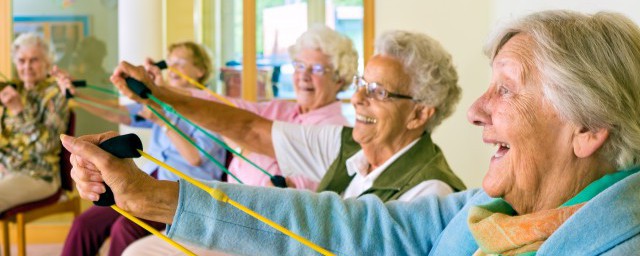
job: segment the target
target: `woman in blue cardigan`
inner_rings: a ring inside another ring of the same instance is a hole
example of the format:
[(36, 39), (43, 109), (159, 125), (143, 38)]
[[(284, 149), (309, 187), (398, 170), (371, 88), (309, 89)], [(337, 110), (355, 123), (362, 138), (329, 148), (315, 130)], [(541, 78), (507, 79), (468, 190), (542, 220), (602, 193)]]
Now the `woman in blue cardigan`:
[[(238, 186), (211, 182), (210, 186), (222, 190), (231, 198), (332, 252), (341, 255), (534, 255), (631, 255), (640, 250), (640, 102), (640, 28), (627, 18), (615, 13), (600, 13), (589, 15), (566, 11), (547, 11), (532, 14), (514, 22), (496, 34), (486, 47), (494, 71), (488, 89), (471, 107), (467, 115), (470, 122), (483, 128), (483, 141), (497, 147), (483, 182), (483, 189), (465, 191), (445, 197), (426, 197), (410, 202), (382, 202), (374, 196), (364, 196), (357, 199), (342, 200), (334, 193), (313, 194), (299, 191)], [(166, 184), (148, 178), (129, 160), (119, 160), (93, 145), (107, 138), (96, 136), (81, 140), (63, 136), (62, 142), (80, 161), (75, 161), (74, 175), (83, 198), (97, 201), (102, 179), (113, 189), (119, 206), (139, 216), (171, 224), (168, 234), (172, 238), (228, 252), (252, 255), (307, 255), (313, 252), (300, 243), (243, 214), (229, 205), (211, 199), (209, 195), (186, 182)], [(137, 77), (136, 72), (120, 66), (121, 73)], [(113, 81), (122, 89), (127, 88), (117, 76)], [(78, 163), (92, 163), (90, 168)]]

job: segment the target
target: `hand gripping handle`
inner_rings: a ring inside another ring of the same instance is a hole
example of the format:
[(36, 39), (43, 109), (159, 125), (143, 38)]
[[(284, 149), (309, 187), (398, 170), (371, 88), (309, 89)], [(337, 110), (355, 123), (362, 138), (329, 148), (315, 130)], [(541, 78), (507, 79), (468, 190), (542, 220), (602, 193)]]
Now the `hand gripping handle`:
[[(102, 149), (106, 151), (119, 158), (136, 158), (141, 156), (138, 151), (143, 149), (142, 143), (140, 139), (137, 135), (133, 134), (127, 134), (111, 138), (97, 145)], [(115, 204), (115, 200), (114, 195), (109, 186), (107, 186), (105, 182), (106, 192), (101, 194), (98, 201), (93, 201), (94, 205), (101, 206), (110, 206)]]

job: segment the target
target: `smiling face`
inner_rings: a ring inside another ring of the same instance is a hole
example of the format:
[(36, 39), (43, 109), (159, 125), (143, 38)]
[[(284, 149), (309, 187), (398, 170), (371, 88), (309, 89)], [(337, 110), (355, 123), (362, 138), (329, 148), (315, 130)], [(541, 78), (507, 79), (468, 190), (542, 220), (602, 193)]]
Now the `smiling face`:
[(15, 54), (14, 61), (17, 71), (20, 80), (24, 82), (27, 87), (33, 86), (39, 82), (46, 79), (49, 68), (49, 64), (46, 59), (45, 53), (40, 47), (36, 46), (31, 46), (27, 45), (19, 48)]
[[(295, 56), (294, 61), (304, 64), (307, 68), (303, 71), (298, 70), (294, 71), (293, 80), (297, 103), (301, 106), (303, 113), (323, 107), (336, 101), (336, 96), (344, 83), (343, 81), (338, 81), (335, 75), (336, 71), (332, 65), (330, 56), (323, 53), (319, 50), (311, 49), (303, 49)], [(326, 68), (325, 74), (316, 74), (312, 73), (310, 65), (318, 64)]]
[[(424, 122), (417, 125), (413, 124), (414, 108), (417, 104), (411, 100), (406, 99), (390, 98), (386, 100), (378, 100), (374, 98), (367, 97), (364, 88), (360, 88), (354, 94), (350, 100), (355, 109), (356, 115), (356, 121), (353, 132), (353, 139), (364, 147), (383, 147), (387, 146), (396, 147), (403, 146), (420, 136), (424, 130)], [(364, 80), (369, 83), (377, 83), (389, 92), (407, 95), (411, 95), (410, 88), (410, 78), (404, 71), (401, 63), (391, 57), (376, 55), (368, 62), (364, 72)]]
[(494, 59), (492, 65), (493, 72), (489, 88), (471, 107), (468, 114), (469, 121), (483, 127), (483, 139), (485, 143), (496, 145), (497, 149), (491, 159), (489, 169), (483, 181), (483, 188), (491, 197), (502, 197), (511, 204), (518, 212), (523, 213), (539, 210), (547, 199), (543, 196), (544, 192), (561, 190), (565, 184), (577, 183), (574, 179), (579, 179), (568, 170), (575, 158), (572, 143), (576, 127), (562, 120), (544, 96), (538, 72), (530, 61), (534, 59), (532, 49), (535, 47), (531, 38), (527, 35), (519, 34), (510, 39), (500, 50)]
[[(204, 72), (202, 68), (197, 67), (194, 63), (193, 56), (193, 52), (189, 48), (182, 46), (173, 49), (169, 54), (167, 60), (167, 64), (181, 72), (185, 75), (197, 81), (204, 76)], [(168, 75), (168, 81), (170, 86), (182, 88), (197, 88), (177, 74), (169, 70)]]

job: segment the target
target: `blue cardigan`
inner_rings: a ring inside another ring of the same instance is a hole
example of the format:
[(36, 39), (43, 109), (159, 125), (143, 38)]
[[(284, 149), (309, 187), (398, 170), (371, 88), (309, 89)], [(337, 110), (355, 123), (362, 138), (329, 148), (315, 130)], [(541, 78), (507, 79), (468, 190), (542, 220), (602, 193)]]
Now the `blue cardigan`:
[[(467, 227), (468, 207), (493, 200), (481, 190), (470, 190), (453, 194), (446, 197), (426, 196), (411, 202), (394, 202), (382, 203), (376, 196), (364, 196), (357, 199), (342, 200), (339, 195), (329, 192), (317, 194), (289, 189), (279, 189), (243, 186), (212, 182), (211, 186), (222, 190), (232, 199), (254, 210), (337, 255), (472, 255), (478, 248)], [(314, 253), (311, 249), (267, 226), (229, 205), (211, 199), (209, 195), (183, 180), (180, 184), (179, 202), (174, 221), (167, 231), (170, 237), (208, 248), (245, 255), (310, 255)], [(561, 226), (539, 249), (536, 255), (634, 255), (640, 251), (640, 173), (636, 173), (613, 185), (592, 199)]]

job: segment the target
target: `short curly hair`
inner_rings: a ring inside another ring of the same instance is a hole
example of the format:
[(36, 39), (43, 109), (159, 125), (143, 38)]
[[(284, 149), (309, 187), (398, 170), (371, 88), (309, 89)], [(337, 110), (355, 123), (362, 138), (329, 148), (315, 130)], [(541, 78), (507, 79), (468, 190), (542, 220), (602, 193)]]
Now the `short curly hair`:
[(376, 41), (376, 54), (389, 56), (399, 61), (410, 78), (411, 82), (411, 90), (415, 101), (435, 108), (435, 112), (433, 116), (427, 123), (425, 130), (430, 132), (454, 112), (455, 108), (461, 97), (461, 89), (458, 85), (458, 76), (453, 64), (451, 56), (436, 40), (424, 34), (397, 30), (383, 33)]
[(329, 56), (333, 66), (336, 69), (338, 78), (345, 83), (340, 90), (345, 90), (349, 88), (351, 81), (357, 72), (358, 62), (358, 54), (351, 40), (347, 37), (323, 25), (314, 25), (305, 32), (296, 40), (295, 44), (289, 47), (289, 53), (292, 58), (304, 49), (316, 49)]
[(41, 49), (45, 59), (44, 60), (48, 66), (52, 65), (54, 61), (52, 46), (39, 35), (35, 33), (23, 33), (18, 36), (14, 41), (12, 45), (11, 54), (12, 54), (12, 58), (15, 62), (16, 55), (19, 49), (25, 47), (38, 47)]

